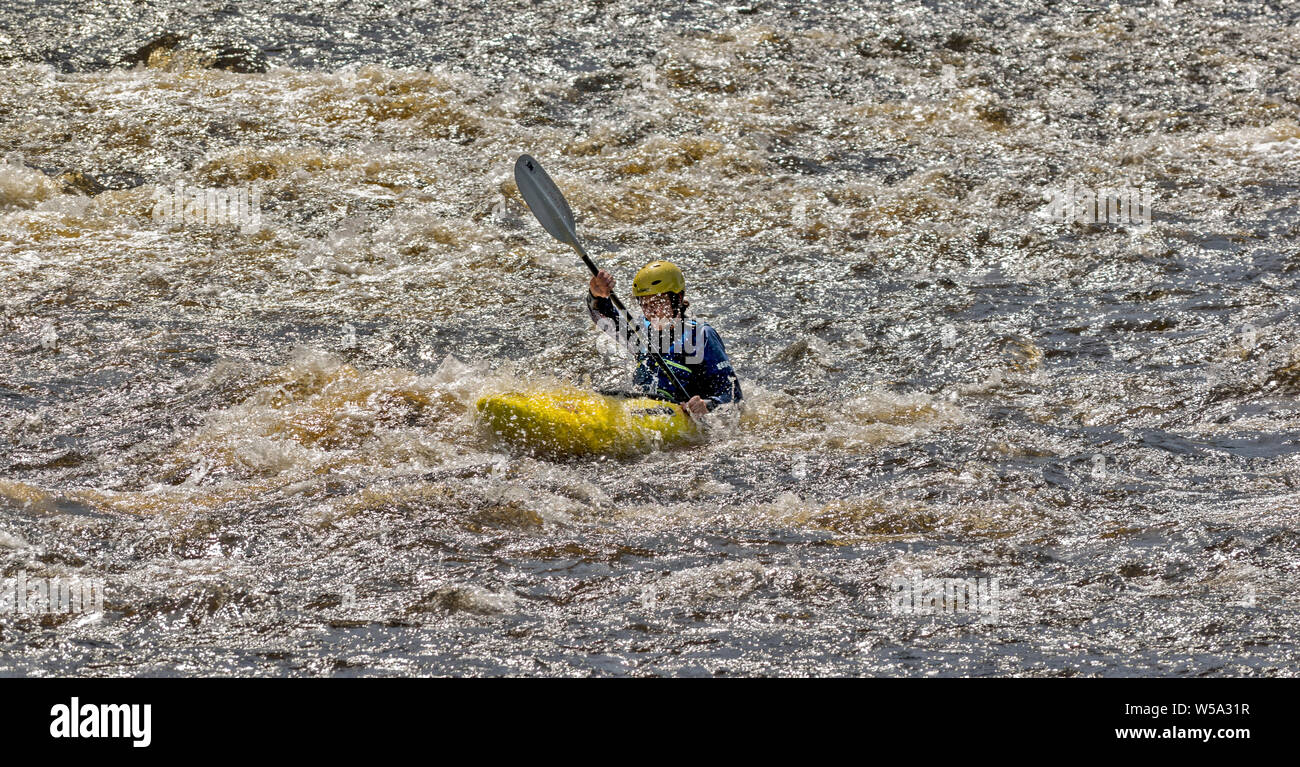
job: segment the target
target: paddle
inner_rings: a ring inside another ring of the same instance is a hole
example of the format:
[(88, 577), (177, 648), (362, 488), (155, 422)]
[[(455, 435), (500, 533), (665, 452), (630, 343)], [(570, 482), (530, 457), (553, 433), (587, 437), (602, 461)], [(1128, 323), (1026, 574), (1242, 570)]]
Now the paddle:
[[(525, 154), (519, 157), (515, 165), (514, 175), (519, 190), (529, 208), (548, 233), (561, 242), (570, 245), (578, 254), (594, 276), (600, 270), (577, 239), (572, 211), (559, 189), (538, 162), (529, 155)], [(611, 292), (609, 297), (627, 325), (634, 328), (639, 341), (644, 345), (651, 358), (685, 397), (691, 397), (684, 387), (678, 380), (669, 366), (648, 342), (639, 323), (635, 323), (622, 302)]]

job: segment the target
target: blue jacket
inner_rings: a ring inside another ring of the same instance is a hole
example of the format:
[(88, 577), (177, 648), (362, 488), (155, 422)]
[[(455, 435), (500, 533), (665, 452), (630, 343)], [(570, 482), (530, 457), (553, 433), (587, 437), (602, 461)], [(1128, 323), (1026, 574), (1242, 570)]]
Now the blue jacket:
[(732, 367), (720, 337), (710, 325), (693, 320), (680, 320), (664, 333), (654, 331), (648, 320), (640, 319), (642, 329), (651, 349), (655, 349), (685, 389), (681, 391), (638, 340), (634, 330), (619, 321), (618, 312), (610, 298), (600, 298), (588, 293), (587, 305), (592, 318), (600, 328), (635, 354), (638, 364), (633, 377), (634, 385), (642, 392), (683, 404), (695, 395), (705, 400), (710, 411), (720, 404), (741, 401), (743, 396), (738, 378)]

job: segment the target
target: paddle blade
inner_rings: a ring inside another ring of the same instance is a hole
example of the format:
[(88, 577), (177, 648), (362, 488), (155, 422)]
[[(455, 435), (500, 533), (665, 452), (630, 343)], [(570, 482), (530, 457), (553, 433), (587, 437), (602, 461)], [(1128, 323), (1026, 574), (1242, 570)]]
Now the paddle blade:
[(559, 241), (569, 244), (576, 244), (575, 224), (572, 211), (558, 188), (538, 162), (529, 155), (525, 154), (519, 157), (515, 165), (514, 174), (518, 188), (529, 208), (547, 231)]

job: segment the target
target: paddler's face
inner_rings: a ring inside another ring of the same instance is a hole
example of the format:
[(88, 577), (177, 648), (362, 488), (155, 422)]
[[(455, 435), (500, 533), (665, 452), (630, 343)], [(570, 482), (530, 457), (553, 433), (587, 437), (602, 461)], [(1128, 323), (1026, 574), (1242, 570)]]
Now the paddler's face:
[(666, 294), (657, 294), (638, 298), (641, 310), (654, 329), (660, 330), (668, 326), (673, 317), (672, 304), (670, 297)]

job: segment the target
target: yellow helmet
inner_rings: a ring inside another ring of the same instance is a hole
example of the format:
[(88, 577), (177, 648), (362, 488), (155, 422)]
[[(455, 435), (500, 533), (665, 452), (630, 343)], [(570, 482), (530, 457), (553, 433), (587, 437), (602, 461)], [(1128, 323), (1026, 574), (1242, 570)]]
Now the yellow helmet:
[(676, 265), (666, 261), (653, 261), (644, 266), (634, 277), (633, 286), (633, 293), (635, 297), (640, 297), (664, 293), (676, 293), (684, 291), (685, 285), (684, 275)]

